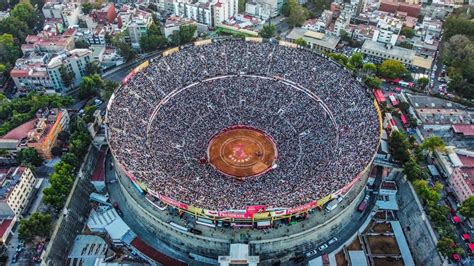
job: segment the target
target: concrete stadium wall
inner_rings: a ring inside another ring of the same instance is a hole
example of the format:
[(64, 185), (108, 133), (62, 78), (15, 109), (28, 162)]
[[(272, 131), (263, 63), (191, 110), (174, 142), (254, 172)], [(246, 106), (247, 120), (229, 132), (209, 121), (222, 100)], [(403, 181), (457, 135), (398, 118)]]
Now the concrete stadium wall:
[[(299, 230), (295, 233), (291, 232), (287, 235), (263, 240), (255, 240), (247, 241), (250, 246), (252, 255), (260, 255), (262, 265), (278, 261), (287, 261), (299, 254), (312, 248), (334, 236), (348, 225), (353, 222), (354, 217), (362, 215), (357, 210), (357, 206), (360, 201), (365, 195), (365, 187), (369, 171), (368, 171), (361, 179), (347, 194), (336, 210), (332, 213), (328, 214), (327, 221), (311, 228), (305, 227), (303, 222), (292, 226), (292, 231)], [(239, 243), (234, 239), (230, 239), (241, 232), (236, 229), (235, 233), (227, 239), (216, 238), (194, 234), (186, 232), (181, 232), (155, 216), (159, 210), (155, 207), (139, 198), (137, 190), (135, 189), (126, 175), (119, 170), (117, 178), (121, 194), (126, 198), (127, 211), (138, 220), (150, 227), (159, 238), (163, 242), (168, 246), (178, 251), (185, 256), (190, 253), (194, 253), (211, 258), (216, 258), (221, 255), (227, 255), (230, 247), (230, 243)], [(160, 251), (160, 246), (155, 243), (147, 243), (153, 246)], [(327, 215), (319, 211), (316, 215)], [(134, 224), (129, 224), (133, 231)], [(135, 231), (139, 236), (141, 234)], [(144, 207), (141, 205), (149, 205)], [(298, 226), (302, 228), (295, 228)]]

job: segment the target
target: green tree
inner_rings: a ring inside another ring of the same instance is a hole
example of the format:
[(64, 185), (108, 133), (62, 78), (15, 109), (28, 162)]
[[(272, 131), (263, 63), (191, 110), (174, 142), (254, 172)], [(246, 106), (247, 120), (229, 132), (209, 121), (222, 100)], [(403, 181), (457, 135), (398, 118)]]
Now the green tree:
[(112, 45), (116, 47), (117, 48), (120, 55), (128, 61), (133, 59), (136, 55), (136, 54), (132, 49), (127, 43), (123, 41), (122, 36), (123, 38), (122, 34), (119, 34), (112, 38)]
[(43, 159), (41, 158), (36, 150), (32, 148), (24, 148), (19, 151), (17, 155), (17, 159), (18, 163), (23, 164), (21, 165), (30, 164), (36, 166), (41, 166)]
[(67, 164), (77, 167), (79, 162), (78, 158), (73, 153), (69, 152), (61, 156), (61, 161), (65, 162)]
[(195, 32), (196, 34), (197, 26), (192, 24), (190, 25), (184, 25), (180, 26), (180, 28), (179, 32), (181, 44), (185, 44), (191, 42), (194, 38)]
[(474, 38), (474, 22), (471, 20), (462, 17), (458, 17), (454, 15), (452, 15), (443, 23), (444, 31), (444, 36), (445, 40), (449, 39), (453, 36), (455, 35), (462, 34), (467, 36), (471, 36), (471, 38)]
[(74, 74), (72, 73), (69, 70), (68, 71), (64, 65), (61, 65), (59, 70), (61, 78), (63, 82), (64, 86), (69, 87), (70, 87), (74, 79)]
[(343, 42), (350, 42), (351, 38), (349, 35), (349, 33), (343, 29), (341, 29), (340, 32), (340, 37)]
[(86, 49), (90, 47), (90, 45), (87, 40), (83, 39), (78, 39), (76, 40), (75, 41), (75, 48), (82, 49)]
[(419, 179), (426, 179), (427, 177), (426, 171), (422, 168), (420, 166), (416, 160), (413, 156), (410, 156), (408, 160), (408, 161), (403, 164), (403, 170), (408, 180), (413, 181)]
[(437, 182), (436, 183), (433, 189), (428, 185), (428, 181), (419, 179), (416, 180), (412, 182), (415, 189), (417, 193), (427, 206), (434, 206), (441, 200), (441, 196), (440, 191), (441, 191), (443, 187), (441, 183)]
[(246, 0), (239, 0), (238, 3), (238, 12), (241, 13), (245, 11)]
[(410, 145), (406, 137), (406, 135), (398, 131), (393, 131), (389, 138), (389, 141), (390, 151), (394, 159), (403, 163), (407, 162), (408, 159), (409, 161), (410, 155), (409, 151)]
[(449, 214), (449, 208), (443, 205), (437, 205), (429, 207), (428, 208), (428, 213), (430, 217), (430, 221), (436, 225), (437, 227), (441, 227), (445, 225), (446, 223), (447, 218)]
[(407, 70), (404, 65), (400, 62), (396, 60), (392, 60), (388, 59), (383, 61), (379, 68), (380, 75), (387, 78), (394, 79), (399, 78), (406, 74)]
[(363, 66), (364, 65), (363, 60), (363, 54), (358, 52), (354, 53), (353, 53), (349, 60), (349, 64), (354, 68), (357, 69), (361, 69)]
[(115, 89), (119, 87), (119, 83), (112, 81), (106, 80), (104, 84), (104, 88), (101, 94), (101, 96), (102, 98), (107, 100), (110, 99), (110, 98), (115, 90)]
[(336, 61), (343, 65), (347, 65), (347, 64), (349, 60), (345, 55), (337, 53), (330, 53), (329, 56), (330, 57)]
[(36, 237), (46, 238), (50, 235), (52, 227), (52, 218), (50, 214), (46, 214), (35, 212), (29, 218), (20, 220), (18, 232), (19, 234), (19, 239), (29, 243), (32, 240)]
[(95, 63), (97, 62), (90, 62), (92, 63), (88, 63), (86, 67), (86, 74), (89, 75), (100, 74), (101, 71), (100, 68), (99, 64)]
[(408, 49), (412, 49), (413, 47), (414, 46), (410, 43), (406, 41), (401, 43), (397, 46)]
[(29, 0), (22, 0), (21, 2), (16, 5), (15, 6), (12, 10), (11, 13), (12, 16), (17, 18), (21, 21), (25, 22), (30, 28), (33, 28), (37, 27), (39, 22), (40, 22), (38, 14), (36, 12), (31, 4)]
[(423, 78), (418, 79), (418, 87), (422, 90), (424, 90), (429, 83), (429, 79), (425, 77), (421, 77)]
[(84, 3), (81, 6), (82, 13), (86, 15), (90, 14), (90, 12), (96, 8), (95, 4), (88, 2)]
[(7, 71), (7, 67), (3, 64), (0, 64), (0, 75), (2, 75)]
[(93, 74), (95, 75), (84, 77), (79, 85), (79, 98), (82, 99), (86, 99), (91, 97), (98, 96), (100, 91), (104, 86), (104, 82), (98, 74)]
[(428, 151), (431, 153), (435, 152), (436, 151), (444, 151), (445, 149), (445, 145), (444, 140), (437, 136), (431, 136), (423, 140), (423, 142), (421, 146), (423, 149)]
[(463, 201), (459, 210), (460, 213), (464, 216), (470, 218), (474, 218), (474, 196), (471, 196), (464, 201)]
[(140, 39), (140, 47), (143, 51), (148, 52), (156, 51), (157, 50), (165, 46), (167, 42), (165, 38), (160, 34), (161, 35), (152, 34), (148, 34), (150, 35), (144, 36)]
[(363, 65), (363, 71), (369, 75), (374, 75), (377, 71), (377, 66), (375, 64), (371, 63), (367, 63)]
[(0, 21), (0, 35), (5, 33), (10, 34), (14, 37), (16, 45), (17, 44), (25, 43), (24, 42), (25, 40), (27, 35), (32, 32), (31, 31), (31, 30), (27, 24), (16, 17), (12, 16), (10, 16)]
[(400, 35), (403, 35), (408, 38), (411, 38), (415, 36), (415, 32), (412, 28), (408, 27), (403, 27), (400, 32)]
[(2, 34), (4, 35), (0, 35), (0, 62), (9, 68), (9, 66), (13, 66), (15, 63), (16, 59), (18, 59), (20, 55), (20, 51), (17, 45), (15, 45), (13, 35), (9, 34)]
[(296, 0), (288, 0), (288, 2), (290, 9), (290, 14), (289, 14), (287, 22), (290, 27), (301, 26), (304, 22), (309, 16), (309, 11), (305, 8), (297, 3)]
[(374, 76), (370, 76), (365, 78), (364, 82), (368, 87), (373, 88), (380, 88), (381, 84), (382, 84), (382, 80), (379, 78)]
[(453, 253), (453, 248), (457, 246), (456, 245), (454, 241), (450, 238), (446, 237), (442, 237), (442, 238), (438, 240), (437, 247), (438, 251), (442, 254), (447, 257), (450, 257)]
[(94, 112), (98, 109), (93, 105), (89, 105), (85, 107), (84, 107), (83, 111), (84, 109), (83, 119), (85, 123), (90, 123), (94, 121), (94, 115), (93, 117)]
[(304, 38), (300, 38), (295, 40), (294, 39), (294, 43), (300, 46), (305, 47), (309, 47), (309, 45), (305, 39)]
[(265, 24), (261, 30), (259, 31), (259, 35), (263, 38), (271, 38), (275, 35), (276, 31), (276, 29), (275, 25), (271, 24)]
[(50, 187), (43, 189), (43, 201), (57, 210), (61, 209), (64, 205), (74, 181), (75, 177), (75, 166), (68, 164), (64, 161), (60, 161), (59, 163), (54, 166), (54, 172), (50, 176)]

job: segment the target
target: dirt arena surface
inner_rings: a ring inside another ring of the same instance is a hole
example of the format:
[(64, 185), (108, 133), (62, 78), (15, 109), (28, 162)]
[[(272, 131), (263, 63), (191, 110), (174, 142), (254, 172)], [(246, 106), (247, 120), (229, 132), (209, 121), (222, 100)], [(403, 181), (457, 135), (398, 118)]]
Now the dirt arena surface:
[(208, 160), (210, 164), (220, 172), (226, 175), (241, 179), (249, 177), (261, 175), (271, 169), (277, 157), (277, 149), (272, 138), (263, 132), (257, 129), (245, 127), (235, 127), (227, 129), (213, 137), (209, 144), (208, 151)]

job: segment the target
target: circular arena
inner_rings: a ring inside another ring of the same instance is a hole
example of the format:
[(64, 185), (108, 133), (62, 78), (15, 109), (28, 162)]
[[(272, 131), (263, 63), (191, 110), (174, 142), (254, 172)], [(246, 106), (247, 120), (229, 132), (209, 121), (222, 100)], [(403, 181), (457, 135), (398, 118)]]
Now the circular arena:
[(259, 216), (276, 218), (303, 212), (321, 206), (330, 200), (349, 191), (362, 175), (367, 172), (376, 152), (380, 137), (380, 118), (369, 92), (342, 66), (309, 50), (271, 42), (232, 40), (211, 40), (191, 46), (169, 51), (138, 68), (125, 78), (121, 88), (112, 96), (107, 113), (107, 130), (109, 145), (116, 164), (153, 203), (161, 202), (186, 211), (212, 219), (255, 219)]

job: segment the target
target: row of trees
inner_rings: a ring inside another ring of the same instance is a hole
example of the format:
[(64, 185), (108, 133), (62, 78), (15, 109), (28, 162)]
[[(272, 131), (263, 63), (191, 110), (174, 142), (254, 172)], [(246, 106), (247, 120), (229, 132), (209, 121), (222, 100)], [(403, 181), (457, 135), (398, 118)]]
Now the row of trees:
[(451, 256), (452, 253), (463, 254), (464, 250), (456, 245), (454, 241), (455, 233), (455, 229), (452, 223), (448, 220), (450, 209), (444, 204), (440, 202), (442, 198), (441, 193), (443, 186), (440, 182), (431, 183), (427, 180), (429, 176), (425, 168), (421, 167), (419, 163), (424, 161), (426, 153), (430, 154), (436, 151), (441, 151), (445, 149), (445, 144), (441, 138), (434, 136), (425, 139), (421, 145), (416, 145), (412, 138), (409, 140), (402, 132), (394, 131), (389, 138), (389, 142), (391, 153), (394, 159), (402, 163), (405, 175), (411, 181), (416, 192), (421, 201), (424, 206), (432, 224), (433, 224), (440, 236), (437, 246), (438, 250), (445, 256)]
[(445, 40), (443, 52), (443, 61), (448, 67), (448, 75), (451, 79), (449, 85), (450, 90), (463, 97), (473, 99), (474, 97), (474, 22), (472, 19), (472, 14), (462, 12), (463, 8), (453, 14), (444, 22), (444, 36)]
[(70, 151), (63, 155), (60, 162), (54, 166), (54, 172), (50, 176), (49, 180), (51, 185), (43, 191), (44, 196), (42, 201), (47, 204), (56, 211), (59, 211), (64, 205), (73, 185), (77, 171), (77, 169), (85, 156), (92, 139), (87, 129), (87, 124), (80, 116), (71, 122), (71, 133), (69, 143)]

